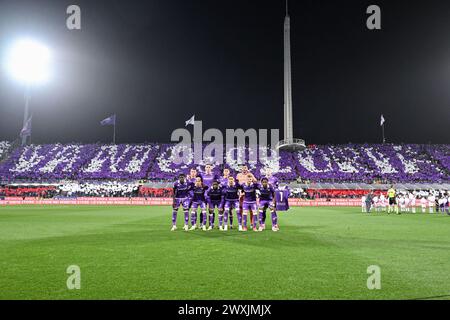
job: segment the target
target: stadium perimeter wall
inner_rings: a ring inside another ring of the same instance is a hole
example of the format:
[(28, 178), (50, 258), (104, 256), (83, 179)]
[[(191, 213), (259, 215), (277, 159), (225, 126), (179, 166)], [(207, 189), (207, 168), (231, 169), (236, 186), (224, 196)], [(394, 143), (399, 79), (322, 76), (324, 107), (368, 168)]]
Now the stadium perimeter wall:
[[(144, 198), (106, 198), (84, 197), (73, 199), (61, 199), (57, 200), (53, 199), (47, 199), (25, 198), (25, 199), (14, 197), (7, 197), (3, 200), (0, 200), (0, 206), (17, 205), (126, 205), (157, 206), (172, 205), (172, 198), (148, 198), (147, 200)], [(361, 206), (361, 200), (356, 199), (331, 199), (328, 201), (325, 199), (312, 200), (296, 199), (289, 199), (289, 205), (293, 207), (315, 207), (324, 206), (328, 207), (339, 206)]]

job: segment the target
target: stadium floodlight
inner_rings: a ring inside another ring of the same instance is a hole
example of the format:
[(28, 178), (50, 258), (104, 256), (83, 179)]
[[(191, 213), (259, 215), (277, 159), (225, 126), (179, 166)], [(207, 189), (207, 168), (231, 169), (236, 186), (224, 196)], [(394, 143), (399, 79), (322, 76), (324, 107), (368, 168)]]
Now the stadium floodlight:
[[(37, 41), (32, 39), (24, 38), (15, 42), (7, 52), (4, 63), (7, 71), (12, 77), (25, 85), (25, 107), (23, 125), (24, 129), (29, 119), (29, 110), (30, 90), (31, 86), (42, 84), (48, 81), (50, 76), (50, 66), (51, 54), (49, 49), (44, 45)], [(22, 135), (22, 145), (27, 144), (27, 138), (31, 136), (31, 131), (26, 135)]]
[(5, 64), (8, 71), (13, 78), (27, 85), (35, 85), (43, 83), (49, 79), (50, 71), (50, 51), (46, 46), (32, 39), (22, 39), (15, 42), (7, 53)]

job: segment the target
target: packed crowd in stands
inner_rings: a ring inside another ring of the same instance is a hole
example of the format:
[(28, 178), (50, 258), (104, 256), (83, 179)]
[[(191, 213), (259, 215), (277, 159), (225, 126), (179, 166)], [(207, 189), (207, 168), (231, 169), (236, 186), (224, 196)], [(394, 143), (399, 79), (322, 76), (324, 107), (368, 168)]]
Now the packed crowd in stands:
[(12, 180), (41, 181), (68, 179), (78, 180), (89, 179), (138, 179), (145, 178), (157, 154), (158, 145), (131, 145), (127, 144), (117, 145), (108, 145), (90, 144), (86, 145), (72, 144), (65, 145), (59, 144), (51, 145), (31, 145), (15, 149), (6, 160), (0, 164), (0, 178)]
[[(192, 167), (196, 167), (201, 171), (202, 165), (194, 166), (192, 152), (171, 144), (125, 144), (113, 145), (91, 144), (64, 144), (32, 145), (14, 148), (7, 142), (0, 142), (0, 179), (4, 186), (16, 182), (35, 184), (53, 182), (59, 186), (55, 189), (58, 196), (139, 196), (148, 197), (171, 196), (171, 190), (167, 188), (152, 188), (138, 181), (143, 180), (152, 182), (173, 181), (179, 173), (187, 173)], [(237, 159), (241, 151), (250, 171), (260, 178), (266, 168), (270, 168), (279, 181), (306, 183), (397, 183), (450, 183), (450, 145), (427, 145), (407, 144), (403, 145), (383, 144), (347, 144), (341, 145), (310, 146), (303, 151), (293, 153), (282, 151), (275, 157), (260, 158), (256, 161), (251, 161), (253, 150), (247, 147), (223, 150), (224, 166), (210, 159), (205, 160), (213, 164), (215, 173), (219, 175), (224, 167), (229, 168), (234, 176), (242, 160)], [(292, 197), (309, 199), (316, 198), (358, 198), (364, 190), (322, 190), (297, 188), (292, 190)], [(26, 194), (40, 195), (44, 190), (10, 191), (15, 188), (3, 188), (1, 192), (10, 195), (15, 192), (19, 196)], [(181, 153), (184, 159), (181, 164), (174, 159)]]
[(110, 181), (108, 182), (98, 183), (80, 182), (70, 182), (60, 186), (59, 185), (57, 197), (76, 197), (80, 196), (89, 197), (133, 197), (138, 196), (139, 187), (139, 183), (127, 183), (115, 181)]
[(372, 183), (376, 181), (387, 181), (395, 183), (402, 182), (411, 182), (415, 183), (426, 182), (437, 182), (448, 181), (450, 169), (449, 163), (437, 160), (432, 155), (431, 150), (442, 156), (450, 157), (450, 149), (448, 145), (443, 146), (419, 145), (387, 145), (355, 145), (333, 146), (316, 146), (297, 154), (298, 171), (301, 178), (319, 182), (359, 182)]
[[(359, 190), (332, 189), (309, 189), (305, 191), (306, 195), (303, 197), (306, 199), (331, 199), (329, 198), (338, 199), (359, 199), (369, 191), (363, 189)], [(375, 193), (378, 194), (382, 191), (380, 190), (376, 190)]]
[(5, 141), (0, 141), (0, 161), (6, 155), (8, 151), (11, 146), (11, 144), (9, 142)]
[[(248, 167), (256, 176), (260, 176), (265, 167), (270, 167), (280, 181), (296, 181), (300, 176), (303, 181), (326, 182), (362, 182), (387, 181), (395, 183), (404, 182), (450, 182), (450, 145), (394, 145), (390, 144), (380, 145), (358, 145), (348, 144), (336, 146), (314, 146), (297, 153), (281, 151), (277, 158), (265, 160), (261, 158), (257, 161), (250, 161), (249, 148), (243, 148)], [(0, 164), (0, 179), (5, 180), (46, 181), (56, 181), (64, 179), (81, 180), (117, 179), (126, 180), (148, 179), (154, 181), (171, 181), (179, 172), (187, 173), (193, 165), (193, 154), (188, 151), (182, 164), (176, 163), (175, 158), (180, 151), (172, 144), (130, 144), (110, 145), (90, 144), (86, 145), (74, 144), (54, 144), (50, 145), (32, 145), (16, 148)], [(224, 152), (224, 162), (234, 175), (240, 163), (237, 159), (237, 153), (242, 150), (234, 149), (229, 152)], [(221, 166), (216, 164), (215, 173), (219, 174)], [(0, 151), (5, 147), (0, 147)]]
[(144, 197), (148, 197), (152, 198), (157, 197), (172, 197), (173, 195), (173, 188), (157, 188), (141, 186), (139, 189), (139, 196)]
[(37, 186), (33, 187), (29, 186), (22, 187), (18, 186), (6, 186), (4, 187), (0, 187), (0, 197), (24, 197), (47, 198), (52, 198), (57, 195), (58, 191), (56, 187), (52, 186)]

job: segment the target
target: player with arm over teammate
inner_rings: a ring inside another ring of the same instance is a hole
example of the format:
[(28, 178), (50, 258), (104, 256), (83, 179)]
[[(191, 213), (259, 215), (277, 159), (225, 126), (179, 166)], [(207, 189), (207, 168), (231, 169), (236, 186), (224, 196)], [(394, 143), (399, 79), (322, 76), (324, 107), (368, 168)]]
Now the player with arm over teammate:
[(242, 187), (236, 183), (234, 178), (231, 175), (228, 179), (228, 183), (222, 188), (222, 192), (224, 201), (224, 225), (222, 228), (222, 220), (219, 215), (219, 229), (222, 231), (227, 231), (228, 227), (227, 223), (229, 215), (231, 215), (232, 210), (235, 209), (238, 219), (239, 225), (239, 229), (241, 229), (242, 217), (240, 210), (240, 192)]
[(258, 219), (257, 214), (258, 211), (256, 202), (257, 198), (257, 190), (259, 190), (259, 186), (254, 180), (254, 175), (247, 175), (247, 179), (246, 183), (242, 186), (242, 190), (244, 195), (243, 199), (244, 198), (242, 206), (243, 210), (242, 215), (242, 228), (238, 231), (247, 231), (247, 218), (249, 213), (253, 215), (252, 227), (253, 231), (258, 231), (257, 226)]
[(207, 198), (209, 213), (209, 225), (208, 230), (212, 230), (214, 227), (214, 211), (216, 207), (218, 209), (219, 221), (219, 225), (221, 225), (220, 221), (223, 219), (223, 200), (222, 189), (218, 181), (213, 181), (212, 186), (208, 189), (207, 194)]
[(197, 208), (200, 208), (202, 213), (203, 213), (202, 217), (203, 221), (201, 223), (201, 227), (203, 231), (206, 231), (206, 216), (207, 218), (206, 209), (207, 209), (206, 202), (206, 190), (209, 188), (203, 184), (202, 178), (199, 175), (196, 179), (195, 185), (193, 186), (191, 191), (192, 195), (191, 214), (191, 226), (190, 230), (195, 230), (197, 222)]
[(251, 173), (246, 165), (242, 165), (239, 172), (236, 177), (237, 181), (238, 184), (242, 185), (246, 183), (249, 175), (252, 177), (253, 182), (256, 182), (257, 180), (253, 174)]
[(180, 174), (178, 181), (175, 182), (173, 188), (173, 204), (172, 227), (171, 231), (175, 231), (177, 228), (176, 226), (177, 214), (179, 207), (182, 206), (184, 212), (185, 222), (183, 230), (188, 231), (189, 215), (189, 211), (190, 199), (189, 194), (192, 188), (192, 183), (188, 182), (184, 174)]
[[(236, 177), (237, 181), (238, 184), (242, 186), (245, 184), (246, 184), (248, 175), (251, 175), (253, 180), (253, 182), (257, 182), (257, 180), (253, 174), (251, 173), (246, 165), (241, 165), (240, 167), (240, 171), (237, 175)], [(240, 199), (240, 212), (242, 216), (243, 211), (243, 207), (244, 195), (242, 192)]]
[(259, 189), (260, 194), (259, 199), (259, 221), (260, 225), (259, 227), (259, 231), (265, 230), (265, 213), (268, 208), (271, 212), (272, 224), (272, 230), (277, 231), (279, 230), (278, 226), (276, 208), (276, 202), (275, 191), (273, 186), (269, 184), (268, 178), (264, 177), (261, 181), (261, 185)]

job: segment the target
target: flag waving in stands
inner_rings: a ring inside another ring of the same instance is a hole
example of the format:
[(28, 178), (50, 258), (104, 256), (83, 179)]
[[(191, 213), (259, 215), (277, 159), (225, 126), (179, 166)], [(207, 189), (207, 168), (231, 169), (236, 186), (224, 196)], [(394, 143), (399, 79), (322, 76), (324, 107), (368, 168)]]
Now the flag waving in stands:
[(380, 126), (383, 126), (385, 122), (384, 116), (382, 115), (381, 114), (380, 122)]
[(116, 114), (114, 114), (106, 118), (99, 123), (103, 126), (113, 126), (114, 129), (113, 134), (113, 142), (115, 145), (116, 137)]
[(116, 115), (114, 115), (116, 114), (112, 115), (107, 118), (106, 118), (99, 123), (103, 126), (108, 125), (115, 125), (116, 121)]
[(195, 115), (193, 115), (189, 120), (185, 121), (185, 126), (192, 125), (194, 125), (195, 121)]

